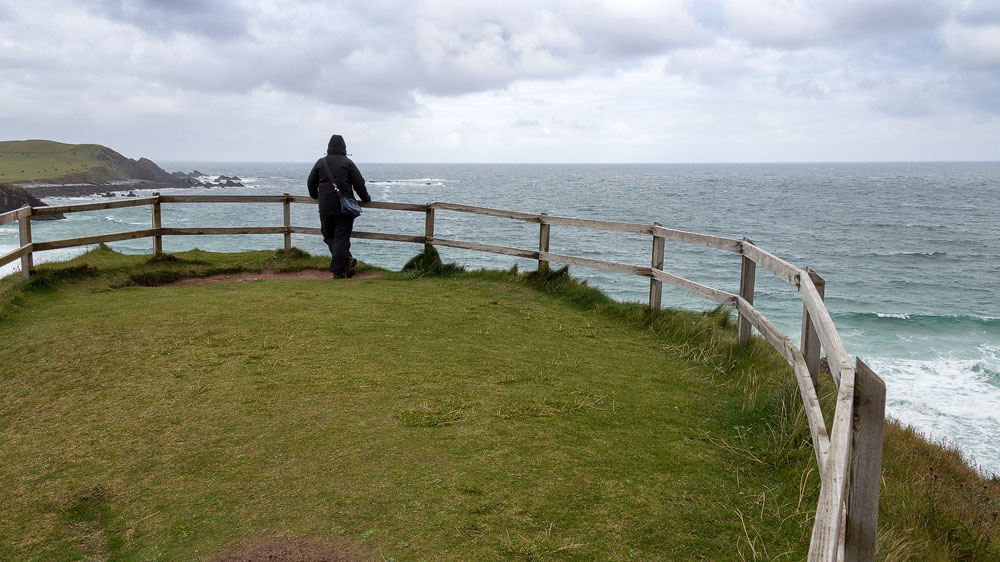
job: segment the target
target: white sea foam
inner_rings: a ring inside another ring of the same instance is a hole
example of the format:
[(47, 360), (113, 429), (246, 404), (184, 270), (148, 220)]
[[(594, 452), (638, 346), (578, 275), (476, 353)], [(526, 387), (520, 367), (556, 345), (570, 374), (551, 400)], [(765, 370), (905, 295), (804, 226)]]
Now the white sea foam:
[(385, 186), (399, 186), (403, 187), (414, 186), (425, 186), (438, 187), (443, 186), (446, 180), (438, 178), (411, 178), (407, 179), (397, 179), (378, 181), (368, 182), (372, 185)]
[[(70, 248), (33, 253), (33, 263), (36, 264), (62, 261), (66, 261), (89, 251), (93, 246), (76, 248)], [(16, 261), (0, 267), (0, 278), (2, 278), (21, 271), (21, 260)], [(0, 245), (0, 255), (11, 251), (17, 249), (17, 246)]]
[(148, 222), (132, 222), (123, 220), (119, 217), (110, 215), (103, 217), (105, 221), (112, 222), (118, 224), (130, 225), (137, 226), (145, 226), (149, 224)]
[(995, 379), (1000, 367), (999, 346), (983, 345), (984, 356), (978, 359), (960, 359), (942, 358), (935, 360), (871, 359), (868, 364), (885, 380), (887, 387), (887, 414), (926, 433), (932, 439), (954, 443), (986, 474), (1000, 474), (1000, 428), (1000, 382)]
[[(0, 267), (0, 279), (14, 273), (21, 271), (21, 260), (14, 260), (16, 261)], [(19, 248), (15, 245), (0, 245), (0, 255), (4, 255)]]
[(906, 319), (910, 319), (909, 314), (905, 313), (883, 313), (877, 312), (876, 315), (880, 318), (887, 318)]

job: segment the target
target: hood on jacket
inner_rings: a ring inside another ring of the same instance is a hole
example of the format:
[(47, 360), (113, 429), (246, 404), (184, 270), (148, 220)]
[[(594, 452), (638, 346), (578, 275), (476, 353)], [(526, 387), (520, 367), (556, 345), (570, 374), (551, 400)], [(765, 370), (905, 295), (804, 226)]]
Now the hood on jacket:
[(327, 153), (331, 155), (342, 155), (346, 156), (346, 144), (342, 136), (337, 134), (332, 135), (328, 144), (328, 149)]

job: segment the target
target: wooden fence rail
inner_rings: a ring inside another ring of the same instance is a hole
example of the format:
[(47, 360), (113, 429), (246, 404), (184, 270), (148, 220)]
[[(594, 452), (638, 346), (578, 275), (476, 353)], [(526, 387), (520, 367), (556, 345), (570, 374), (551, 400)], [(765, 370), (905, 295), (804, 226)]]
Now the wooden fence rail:
[[(370, 209), (424, 213), (424, 235), (354, 231), (353, 238), (435, 245), (537, 260), (539, 269), (547, 269), (550, 263), (568, 264), (650, 278), (649, 307), (659, 309), (663, 283), (738, 311), (738, 342), (745, 346), (753, 328), (782, 355), (794, 371), (803, 403), (821, 479), (820, 495), (808, 553), (809, 561), (874, 560), (878, 510), (885, 397), (884, 383), (858, 359), (853, 365), (824, 303), (825, 281), (810, 268), (802, 269), (762, 249), (746, 238), (740, 240), (670, 229), (656, 223), (650, 225), (537, 214), (443, 202), (416, 204), (373, 201), (362, 205)], [(34, 252), (141, 238), (154, 238), (154, 254), (162, 253), (162, 236), (283, 234), (285, 250), (291, 248), (291, 234), (321, 235), (320, 228), (291, 225), (291, 204), (317, 204), (312, 198), (289, 195), (154, 195), (150, 197), (36, 208), (24, 207), (0, 215), (0, 225), (18, 221), (20, 247), (0, 256), (0, 267), (20, 258), (23, 278), (29, 279)], [(151, 228), (62, 240), (32, 242), (31, 216), (142, 206), (152, 206)], [(652, 236), (652, 249), (649, 267), (550, 252), (551, 226), (592, 229)], [(283, 226), (178, 228), (162, 226), (161, 205), (182, 203), (281, 203)], [(540, 224), (537, 250), (435, 237), (435, 214), (440, 211), (466, 213)], [(668, 240), (741, 255), (739, 294), (729, 293), (664, 271), (664, 242)], [(754, 306), (754, 285), (758, 266), (797, 289), (804, 307), (800, 349)], [(816, 391), (819, 380), (820, 349), (825, 351), (837, 394), (831, 427), (829, 432)]]

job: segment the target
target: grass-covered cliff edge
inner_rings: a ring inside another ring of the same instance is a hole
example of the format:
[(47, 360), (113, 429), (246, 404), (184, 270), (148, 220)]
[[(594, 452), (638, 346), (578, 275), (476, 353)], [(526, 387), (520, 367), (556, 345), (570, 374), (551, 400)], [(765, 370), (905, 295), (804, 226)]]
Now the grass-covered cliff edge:
[[(801, 560), (805, 553), (819, 486), (809, 436), (790, 369), (761, 339), (740, 350), (727, 312), (648, 311), (641, 305), (619, 303), (559, 272), (546, 276), (500, 272), (426, 274), (430, 267), (364, 279), (160, 286), (179, 279), (243, 271), (323, 269), (327, 261), (294, 251), (217, 254), (194, 251), (159, 259), (121, 255), (103, 247), (68, 263), (43, 265), (27, 284), (12, 276), (0, 281), (0, 474), (5, 490), (0, 499), (0, 559), (214, 560), (246, 541), (279, 539), (306, 544), (338, 544), (361, 560)], [(891, 423), (887, 426), (879, 536), (880, 560), (997, 559), (999, 482), (982, 478), (957, 455)]]

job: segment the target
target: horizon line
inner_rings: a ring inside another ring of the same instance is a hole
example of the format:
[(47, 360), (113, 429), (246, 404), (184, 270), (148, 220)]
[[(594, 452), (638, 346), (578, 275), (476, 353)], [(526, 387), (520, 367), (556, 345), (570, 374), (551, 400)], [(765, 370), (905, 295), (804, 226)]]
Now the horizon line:
[[(747, 161), (637, 162), (571, 162), (516, 162), (512, 161), (494, 162), (471, 161), (467, 162), (421, 161), (373, 161), (357, 160), (357, 164), (374, 165), (563, 165), (586, 166), (615, 165), (819, 165), (842, 164), (1000, 164), (999, 160), (855, 160)], [(165, 162), (255, 164), (311, 164), (311, 161), (279, 160), (228, 160), (224, 159), (212, 160), (180, 159), (168, 158), (159, 161)]]

